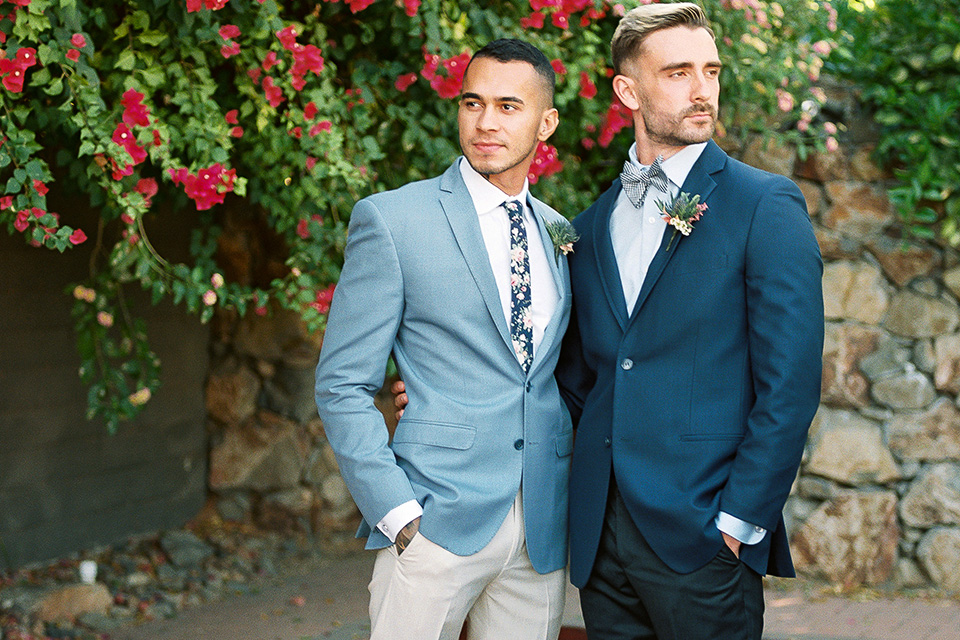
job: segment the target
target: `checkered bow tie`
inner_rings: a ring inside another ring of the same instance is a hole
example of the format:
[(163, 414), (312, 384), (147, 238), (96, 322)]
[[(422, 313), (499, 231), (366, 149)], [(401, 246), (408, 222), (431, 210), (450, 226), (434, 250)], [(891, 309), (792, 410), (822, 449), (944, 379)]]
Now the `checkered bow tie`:
[(645, 196), (651, 185), (663, 193), (669, 193), (669, 181), (662, 168), (663, 157), (658, 155), (652, 165), (645, 169), (639, 169), (629, 160), (625, 162), (621, 176), (622, 187), (628, 198), (638, 209), (642, 207)]

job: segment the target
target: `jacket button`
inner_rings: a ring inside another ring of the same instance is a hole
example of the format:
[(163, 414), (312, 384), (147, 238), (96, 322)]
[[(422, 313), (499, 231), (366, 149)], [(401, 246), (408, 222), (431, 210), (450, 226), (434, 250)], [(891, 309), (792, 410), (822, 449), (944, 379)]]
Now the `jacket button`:
[(621, 368), (626, 371), (632, 370), (634, 363), (631, 359), (627, 358), (621, 362)]
[(527, 393), (531, 392), (532, 386), (530, 382), (527, 382), (526, 385), (525, 389)]
[(519, 451), (523, 449), (524, 445), (524, 441), (523, 439), (519, 439), (514, 442), (514, 448)]
[(609, 438), (604, 438), (604, 443), (605, 447), (610, 447), (611, 445), (611, 439)]

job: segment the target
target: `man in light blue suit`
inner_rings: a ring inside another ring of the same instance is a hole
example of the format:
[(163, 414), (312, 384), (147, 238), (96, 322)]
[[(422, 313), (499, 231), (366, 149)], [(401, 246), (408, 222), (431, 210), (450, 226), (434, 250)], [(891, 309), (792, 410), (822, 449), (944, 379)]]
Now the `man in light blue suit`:
[(729, 157), (712, 141), (718, 109), (720, 61), (713, 34), (700, 7), (689, 3), (657, 3), (634, 8), (623, 17), (613, 39), (614, 91), (633, 116), (636, 138), (621, 178), (573, 222), (581, 236), (570, 262), (574, 308), (557, 374), (578, 428), (570, 488), (571, 580), (579, 588), (588, 635), (599, 640), (760, 640), (763, 611), (762, 574), (794, 575), (781, 512), (801, 459), (808, 428), (819, 402), (823, 324), (820, 255), (801, 192), (789, 179), (754, 169)]
[[(554, 246), (548, 224), (567, 224), (559, 214), (528, 194), (526, 178), (538, 145), (555, 131), (559, 118), (553, 104), (554, 71), (538, 49), (517, 40), (499, 40), (477, 51), (466, 71), (457, 115), (462, 154), (442, 176), (362, 199), (352, 212), (344, 267), (333, 300), (316, 376), (317, 405), (341, 472), (365, 520), (358, 535), (368, 536), (367, 549), (379, 549), (370, 586), (372, 639), (456, 639), (466, 617), (471, 639), (556, 639), (563, 607), (567, 550), (567, 489), (573, 430), (554, 377), (560, 342), (567, 326), (571, 299), (566, 259)], [(372, 398), (383, 382), (386, 361), (392, 352), (411, 402), (391, 441)]]

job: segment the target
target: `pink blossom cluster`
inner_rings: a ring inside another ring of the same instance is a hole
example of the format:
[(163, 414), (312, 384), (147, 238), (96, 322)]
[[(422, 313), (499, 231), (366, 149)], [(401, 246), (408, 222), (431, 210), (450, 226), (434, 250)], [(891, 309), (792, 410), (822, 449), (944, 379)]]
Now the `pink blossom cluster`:
[(205, 8), (214, 11), (221, 9), (230, 1), (228, 0), (186, 0), (186, 7), (188, 13), (200, 11)]
[(563, 163), (559, 158), (556, 148), (541, 141), (538, 144), (536, 155), (528, 173), (528, 179), (531, 184), (535, 184), (540, 177), (546, 177), (560, 172), (563, 168)]
[[(615, 97), (601, 123), (600, 132), (596, 142), (605, 149), (612, 141), (616, 134), (632, 124), (632, 113)], [(593, 145), (583, 145), (589, 147)]]
[[(376, 0), (343, 0), (350, 10), (354, 14), (367, 8)], [(324, 0), (324, 2), (337, 4), (341, 0)]]
[[(37, 206), (29, 209), (24, 209), (18, 212), (14, 222), (14, 228), (21, 233), (25, 232), (30, 228), (31, 223), (42, 228), (44, 232), (44, 241), (55, 234), (60, 221), (59, 214), (45, 211)], [(69, 242), (74, 245), (78, 245), (87, 239), (86, 233), (79, 229), (75, 229), (68, 238)], [(12, 197), (8, 196), (0, 199), (0, 210), (12, 208)], [(45, 226), (40, 223), (40, 219), (49, 214), (54, 218), (53, 226)], [(41, 242), (36, 240), (31, 240), (30, 244), (35, 247), (40, 246)]]
[(232, 24), (222, 25), (218, 32), (225, 42), (221, 49), (221, 55), (227, 59), (240, 53), (240, 45), (233, 39), (240, 36), (241, 32), (237, 26)]
[(71, 44), (73, 48), (66, 52), (65, 57), (74, 62), (78, 61), (81, 54), (81, 50), (86, 46), (87, 42), (85, 38), (82, 34), (76, 33), (71, 38)]
[(570, 29), (570, 20), (573, 14), (583, 12), (579, 22), (581, 27), (589, 26), (590, 22), (602, 18), (606, 15), (605, 9), (595, 8), (593, 0), (528, 0), (533, 13), (521, 19), (520, 23), (522, 27), (540, 29), (544, 27), (547, 14), (549, 13), (553, 26), (562, 29)]
[(309, 219), (304, 218), (298, 221), (296, 229), (297, 235), (303, 239), (309, 239), (311, 235), (309, 228), (309, 222), (314, 221), (323, 226), (324, 219), (320, 216), (315, 214)]
[[(462, 84), (463, 77), (470, 59), (470, 54), (466, 52), (445, 60), (434, 54), (424, 53), (425, 64), (420, 74), (426, 79), (441, 98), (453, 98), (459, 95)], [(441, 64), (446, 73), (442, 76), (439, 72)]]
[(325, 314), (329, 312), (336, 285), (332, 284), (322, 290), (318, 291), (314, 302), (307, 305), (314, 309), (321, 314)]
[[(112, 176), (114, 180), (119, 180), (133, 173), (134, 166), (146, 160), (148, 151), (137, 142), (136, 133), (129, 127), (150, 127), (150, 112), (147, 106), (142, 103), (145, 95), (130, 87), (121, 97), (121, 103), (123, 107), (122, 122), (118, 123), (111, 138), (114, 143), (123, 147), (132, 160), (121, 167), (115, 160), (111, 160), (112, 166)], [(154, 145), (161, 144), (158, 131), (154, 130)]]
[(13, 58), (7, 58), (7, 51), (0, 51), (0, 77), (3, 85), (9, 92), (18, 93), (22, 91), (26, 70), (37, 63), (36, 50), (31, 47), (22, 47), (18, 49)]
[(198, 170), (197, 174), (191, 174), (186, 168), (174, 169), (167, 169), (175, 185), (183, 184), (186, 195), (195, 201), (197, 210), (209, 210), (213, 205), (223, 203), (226, 194), (233, 191), (236, 178), (236, 169), (226, 169), (218, 162), (209, 167)]

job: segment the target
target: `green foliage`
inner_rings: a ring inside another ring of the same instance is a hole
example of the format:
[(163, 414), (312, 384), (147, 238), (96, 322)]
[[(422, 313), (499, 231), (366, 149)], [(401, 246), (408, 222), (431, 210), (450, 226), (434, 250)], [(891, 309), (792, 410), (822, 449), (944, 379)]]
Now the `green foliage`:
[[(297, 310), (311, 327), (321, 330), (339, 272), (351, 206), (362, 196), (440, 173), (457, 155), (456, 93), (469, 54), (496, 37), (523, 37), (541, 48), (559, 71), (556, 102), (561, 114), (560, 130), (540, 151), (531, 178), (540, 197), (571, 217), (590, 203), (615, 175), (632, 137), (626, 111), (613, 102), (609, 79), (609, 42), (623, 6), (600, 0), (541, 0), (464, 3), (447, 0), (59, 0), (0, 0), (0, 26), (4, 55), (0, 62), (0, 224), (35, 245), (62, 251), (85, 241), (94, 246), (89, 277), (72, 289), (83, 380), (90, 385), (90, 415), (103, 418), (111, 430), (138, 411), (158, 387), (158, 365), (141, 324), (128, 310), (124, 291), (140, 285), (155, 302), (167, 298), (208, 321), (219, 308), (261, 314), (279, 306)], [(802, 142), (800, 103), (811, 98), (810, 84), (823, 64), (809, 33), (829, 33), (835, 13), (827, 0), (710, 0), (706, 4), (724, 61), (721, 135), (738, 137), (752, 131), (773, 132), (788, 141)], [(218, 257), (218, 242), (226, 225), (237, 220), (261, 225), (288, 256), (283, 273), (264, 281), (231, 275)], [(162, 210), (197, 210), (189, 260), (180, 263), (160, 254), (150, 240), (150, 232), (165, 224)], [(100, 214), (96, 229), (79, 230), (68, 212), (49, 212), (45, 191), (56, 188), (63, 194), (87, 199)]]
[(842, 8), (844, 24), (849, 26), (849, 38), (829, 62), (838, 74), (853, 80), (862, 91), (862, 98), (875, 113), (874, 118), (882, 131), (877, 151), (880, 161), (893, 168), (899, 184), (889, 192), (912, 234), (931, 239), (938, 234), (954, 246), (960, 245), (960, 14), (956, 0), (930, 0), (923, 2), (905, 2), (894, 0), (878, 0), (874, 9), (859, 2), (851, 2)]

